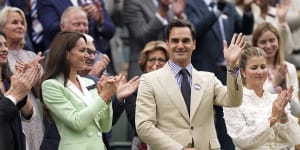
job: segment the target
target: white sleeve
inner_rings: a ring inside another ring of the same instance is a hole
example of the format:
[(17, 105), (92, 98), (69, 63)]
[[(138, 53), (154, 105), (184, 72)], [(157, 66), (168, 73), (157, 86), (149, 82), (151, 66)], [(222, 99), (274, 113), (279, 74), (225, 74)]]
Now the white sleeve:
[(233, 141), (236, 146), (242, 149), (248, 149), (262, 145), (267, 142), (270, 137), (274, 137), (274, 129), (269, 127), (269, 122), (268, 118), (262, 117), (264, 118), (257, 118), (257, 120), (253, 121), (247, 121), (247, 119), (243, 112), (242, 112), (240, 108), (224, 108), (224, 114), (228, 133), (231, 137)]
[(288, 70), (288, 78), (289, 78), (287, 83), (289, 83), (286, 85), (291, 86), (293, 86), (294, 89), (292, 97), (289, 104), (290, 104), (291, 112), (294, 116), (298, 116), (298, 115), (300, 112), (300, 107), (299, 100), (298, 96), (299, 90), (298, 80), (297, 73), (296, 69), (294, 65), (288, 62), (286, 62)]
[(288, 122), (284, 124), (278, 123), (276, 123), (275, 128), (277, 129), (275, 129), (281, 137), (286, 139), (290, 143), (294, 145), (296, 145), (300, 144), (300, 126), (298, 124), (298, 119), (293, 116), (290, 114), (288, 114)]

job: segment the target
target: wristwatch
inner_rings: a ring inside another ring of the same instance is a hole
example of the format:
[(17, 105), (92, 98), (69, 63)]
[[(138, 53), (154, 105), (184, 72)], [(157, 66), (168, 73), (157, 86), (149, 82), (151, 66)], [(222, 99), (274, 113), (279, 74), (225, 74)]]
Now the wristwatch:
[(233, 72), (234, 73), (238, 71), (239, 70), (239, 66), (238, 65), (235, 65), (231, 66), (226, 66), (227, 71), (229, 72)]

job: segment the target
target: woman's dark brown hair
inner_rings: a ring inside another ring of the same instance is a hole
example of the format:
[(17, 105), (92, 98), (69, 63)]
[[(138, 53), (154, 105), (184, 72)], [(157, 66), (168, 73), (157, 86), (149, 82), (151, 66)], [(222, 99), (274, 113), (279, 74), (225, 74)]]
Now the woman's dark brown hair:
[(43, 102), (41, 85), (43, 81), (50, 79), (53, 79), (57, 77), (62, 74), (64, 78), (64, 85), (65, 87), (70, 73), (70, 66), (69, 61), (65, 58), (67, 58), (67, 52), (69, 52), (75, 47), (78, 40), (82, 38), (86, 42), (87, 42), (85, 37), (83, 34), (75, 32), (69, 31), (62, 31), (57, 34), (51, 44), (49, 50), (48, 56), (46, 59), (46, 64), (45, 71), (41, 78), (41, 81), (39, 85), (39, 95), (41, 100), (43, 104), (43, 108), (47, 116), (50, 116), (49, 113), (48, 109), (46, 107)]

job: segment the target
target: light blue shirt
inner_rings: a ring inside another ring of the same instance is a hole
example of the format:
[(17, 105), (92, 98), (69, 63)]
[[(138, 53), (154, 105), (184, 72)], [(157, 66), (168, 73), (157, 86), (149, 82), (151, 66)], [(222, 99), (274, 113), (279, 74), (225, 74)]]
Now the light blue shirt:
[[(168, 64), (170, 67), (172, 71), (179, 86), (180, 88), (181, 86), (181, 84), (183, 76), (182, 76), (180, 72), (183, 68), (176, 64), (170, 60), (169, 59)], [(185, 68), (188, 72), (189, 76), (188, 74), (188, 80), (190, 84), (191, 87), (192, 79), (192, 69), (193, 67), (191, 63), (189, 63)]]

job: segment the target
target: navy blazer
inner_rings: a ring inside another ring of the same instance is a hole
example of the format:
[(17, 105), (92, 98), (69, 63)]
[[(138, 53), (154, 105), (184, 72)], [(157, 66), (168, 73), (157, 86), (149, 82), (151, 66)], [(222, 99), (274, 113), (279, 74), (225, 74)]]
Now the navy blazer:
[[(6, 98), (0, 91), (0, 141), (0, 149), (3, 150), (25, 150), (26, 148), (25, 140), (25, 136), (22, 129), (21, 121), (19, 113), (19, 108), (22, 108), (24, 105), (24, 103), (20, 105), (16, 105), (12, 103), (10, 99)], [(25, 99), (21, 100), (24, 101), (24, 100)]]
[[(49, 48), (50, 44), (54, 38), (56, 34), (60, 31), (60, 18), (65, 9), (73, 5), (70, 0), (39, 0), (37, 1), (38, 13), (38, 17), (42, 24), (44, 29), (44, 41), (46, 45), (47, 48)], [(109, 41), (113, 36), (115, 32), (115, 26), (110, 17), (106, 9), (105, 8), (103, 0), (100, 0), (102, 5), (104, 19), (104, 23), (100, 32), (98, 29), (98, 26), (95, 21), (95, 20), (90, 19), (89, 22), (89, 33), (93, 38), (94, 36), (94, 42), (97, 50), (102, 52), (103, 53), (109, 53)]]

